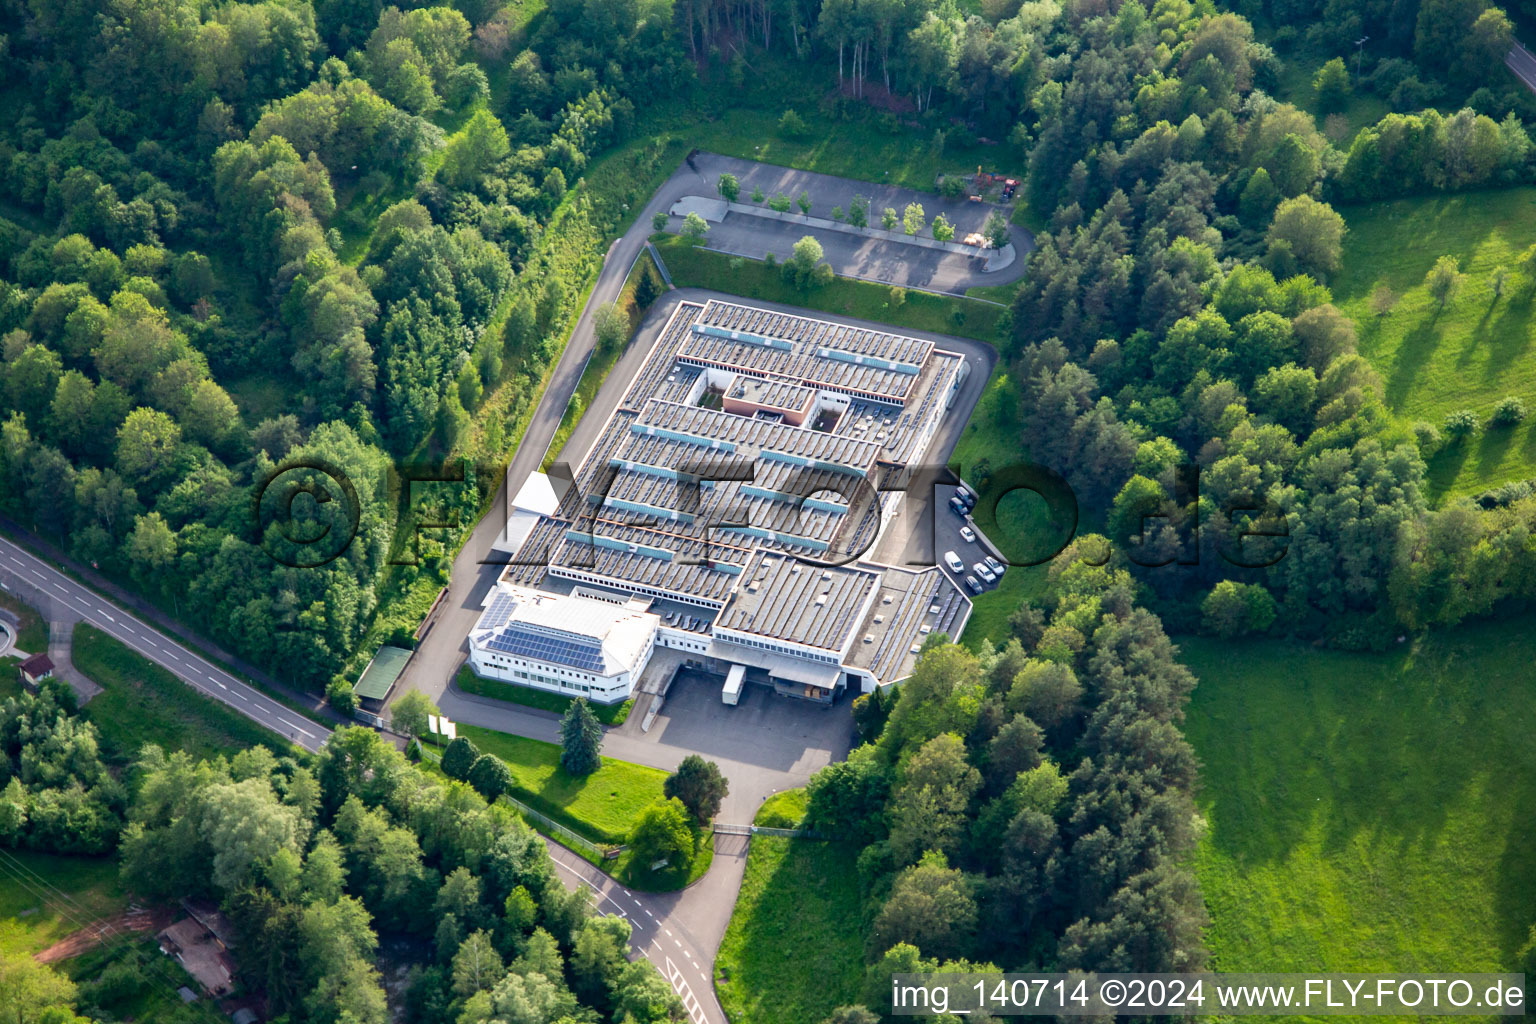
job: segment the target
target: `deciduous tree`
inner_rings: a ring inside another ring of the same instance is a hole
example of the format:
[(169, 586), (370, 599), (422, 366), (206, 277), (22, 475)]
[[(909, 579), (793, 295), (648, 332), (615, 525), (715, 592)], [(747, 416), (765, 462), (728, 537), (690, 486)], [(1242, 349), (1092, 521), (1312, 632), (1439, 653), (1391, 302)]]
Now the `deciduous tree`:
[(729, 785), (715, 762), (706, 760), (697, 754), (690, 754), (681, 763), (676, 771), (665, 780), (663, 791), (665, 796), (674, 797), (681, 801), (698, 822), (702, 824), (713, 818), (718, 812), (724, 797), (729, 793)]

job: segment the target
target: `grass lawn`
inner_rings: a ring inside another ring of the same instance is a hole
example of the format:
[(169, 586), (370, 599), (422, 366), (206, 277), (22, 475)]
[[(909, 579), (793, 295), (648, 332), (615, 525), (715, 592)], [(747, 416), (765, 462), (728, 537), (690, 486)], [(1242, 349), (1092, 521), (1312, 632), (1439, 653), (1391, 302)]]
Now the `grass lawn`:
[(1009, 284), (989, 286), (979, 286), (966, 289), (965, 296), (1000, 303), (1007, 305), (1011, 304), (1022, 283), (1017, 281)]
[(168, 672), (101, 631), (82, 623), (75, 627), (72, 656), (76, 668), (105, 689), (84, 706), (82, 713), (98, 727), (105, 755), (120, 763), (134, 758), (142, 744), (155, 743), (169, 751), (184, 750), (197, 759), (232, 753), (261, 743), (280, 753), (289, 748), (287, 741), (223, 705), (200, 694)]
[[(87, 922), (122, 911), (129, 901), (118, 880), (118, 865), (115, 857), (78, 857), (7, 849), (0, 858), (0, 955), (30, 955), (52, 946)], [(51, 895), (46, 903), (37, 893), (45, 887), (36, 877), (70, 895), (73, 905)], [(21, 885), (21, 877), (27, 878), (28, 885)]]
[(805, 814), (807, 805), (807, 793), (805, 788), (801, 787), (783, 791), (770, 796), (762, 805), (755, 815), (753, 824), (761, 827), (782, 828), (798, 828)]
[(482, 753), (494, 754), (507, 762), (516, 782), (512, 795), (576, 832), (598, 843), (622, 843), (643, 808), (662, 797), (662, 785), (668, 774), (662, 770), (604, 757), (601, 769), (584, 779), (573, 778), (560, 767), (560, 746), (463, 724), (458, 726), (459, 734), (472, 740)]
[[(940, 173), (974, 174), (977, 165), (1023, 179), (1023, 165), (1005, 148), (974, 147), (958, 150), (948, 147), (942, 155), (935, 155), (928, 144), (933, 131), (903, 130), (892, 133), (882, 129), (873, 115), (850, 122), (835, 121), (810, 106), (795, 107), (809, 128), (801, 137), (787, 137), (777, 127), (785, 106), (772, 111), (736, 109), (713, 121), (698, 124), (693, 136), (699, 149), (788, 167), (932, 192)], [(998, 160), (1017, 162), (1017, 167), (998, 166)], [(795, 74), (804, 77), (803, 67)]]
[(1213, 922), (1206, 935), (1216, 969), (1228, 971), (1510, 971), (1536, 915), (1536, 748), (1530, 741), (1536, 726), (1536, 640), (1516, 622), (1493, 622), (1429, 636), (1380, 655), (1342, 653), (1272, 641), (1233, 643), (1206, 639), (1181, 639), (1185, 660), (1199, 678), (1185, 729), (1203, 764), (1200, 806), (1210, 825), (1197, 854), (1197, 870)]
[[(803, 290), (785, 281), (779, 268), (749, 258), (732, 256), (692, 246), (678, 235), (656, 236), (656, 244), (677, 286), (710, 288), (743, 296), (845, 315), (908, 328), (967, 337), (995, 344), (998, 319), (1004, 308), (959, 297), (947, 297), (909, 290), (904, 305), (891, 307), (891, 286), (838, 277), (825, 287)], [(963, 313), (964, 321), (956, 323), (954, 313)]]
[(48, 625), (37, 611), (9, 592), (0, 592), (0, 607), (14, 614), (18, 620), (18, 632), (15, 646), (29, 654), (46, 653), (49, 639), (49, 630)]
[[(1388, 407), (1405, 423), (1424, 420), (1440, 428), (1447, 413), (1466, 407), (1485, 419), (1501, 398), (1514, 394), (1536, 410), (1536, 361), (1529, 357), (1536, 340), (1536, 321), (1524, 279), (1511, 272), (1503, 298), (1494, 299), (1493, 275), (1498, 266), (1512, 268), (1517, 255), (1536, 241), (1536, 188), (1517, 188), (1443, 197), (1408, 199), (1343, 210), (1349, 229), (1345, 237), (1343, 268), (1331, 284), (1338, 303), (1359, 325), (1361, 351), (1382, 374)], [(1509, 480), (1536, 476), (1536, 436), (1529, 421), (1515, 428), (1486, 430), (1460, 445), (1450, 446), (1430, 461), (1430, 483), (1435, 494), (1469, 494)], [(1438, 257), (1445, 253), (1458, 257), (1467, 279), (1443, 311), (1424, 288), (1424, 277)], [(1379, 317), (1370, 311), (1370, 294), (1383, 283), (1399, 298), (1390, 312)]]
[[(575, 698), (481, 678), (467, 664), (461, 667), (455, 681), (459, 689), (475, 695), (546, 710), (563, 715)], [(632, 698), (619, 704), (611, 705), (589, 704), (594, 716), (605, 725), (620, 725), (624, 723), (634, 703)]]
[(858, 850), (845, 844), (758, 836), (752, 838), (743, 884), (727, 931), (716, 959), (716, 992), (732, 1024), (817, 1024), (838, 1006), (858, 1002), (863, 977), (861, 911), (854, 863)]

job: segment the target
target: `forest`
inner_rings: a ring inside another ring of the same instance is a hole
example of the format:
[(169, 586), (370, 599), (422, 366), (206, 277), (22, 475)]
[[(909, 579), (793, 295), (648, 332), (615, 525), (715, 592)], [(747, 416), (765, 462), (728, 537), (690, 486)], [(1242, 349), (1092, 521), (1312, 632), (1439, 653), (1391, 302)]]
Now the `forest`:
[[(39, 692), (6, 699), (0, 714), (0, 844), (54, 853), (118, 851), (123, 882), (148, 900), (206, 899), (223, 908), (235, 930), (242, 984), (265, 995), (272, 1021), (379, 1024), (391, 1018), (379, 958), (410, 966), (392, 996), (412, 1021), (454, 1020), (466, 1024), (646, 1024), (682, 1019), (678, 998), (647, 960), (628, 961), (629, 922), (594, 915), (584, 889), (568, 891), (557, 877), (545, 843), (506, 806), (488, 803), (467, 783), (426, 774), (368, 728), (343, 729), (317, 759), (300, 761), (257, 744), (233, 756), (202, 760), (146, 744), (118, 779), (97, 755), (95, 726), (76, 717), (67, 685), (49, 680)], [(161, 983), (150, 970), (78, 987), (30, 957), (4, 958), (0, 974), (9, 981), (0, 1003), (20, 1020), (54, 1022), (106, 1020), (101, 1010), (134, 989)]]

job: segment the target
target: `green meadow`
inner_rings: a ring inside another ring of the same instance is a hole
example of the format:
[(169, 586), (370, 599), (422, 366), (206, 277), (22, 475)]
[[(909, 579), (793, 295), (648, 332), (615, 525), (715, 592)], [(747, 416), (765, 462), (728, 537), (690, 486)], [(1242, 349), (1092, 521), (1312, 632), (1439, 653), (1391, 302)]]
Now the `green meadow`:
[(1183, 638), (1184, 659), (1200, 681), (1187, 714), (1186, 733), (1201, 758), (1203, 834), (1196, 866), (1212, 920), (1206, 936), (1216, 969), (1231, 971), (1511, 971), (1536, 917), (1536, 677), (1536, 640), (1510, 622), (1487, 622), (1407, 641), (1386, 654), (1352, 654), (1275, 641), (1231, 642)]
[[(1360, 349), (1382, 375), (1387, 406), (1405, 424), (1423, 420), (1439, 428), (1449, 412), (1469, 408), (1485, 421), (1499, 400), (1512, 394), (1536, 411), (1536, 317), (1531, 295), (1536, 283), (1513, 271), (1519, 254), (1536, 242), (1536, 188), (1518, 188), (1382, 203), (1342, 210), (1349, 228), (1344, 240), (1343, 268), (1330, 284), (1340, 307), (1359, 325)], [(1514, 428), (1486, 427), (1461, 444), (1447, 446), (1430, 460), (1430, 484), (1435, 495), (1473, 493), (1510, 480), (1536, 476), (1536, 437), (1530, 419)], [(1439, 256), (1456, 256), (1466, 276), (1457, 294), (1442, 309), (1427, 291), (1423, 279)], [(1373, 310), (1371, 294), (1385, 284), (1396, 300), (1385, 314)], [(1502, 296), (1494, 293), (1499, 269), (1506, 271)]]

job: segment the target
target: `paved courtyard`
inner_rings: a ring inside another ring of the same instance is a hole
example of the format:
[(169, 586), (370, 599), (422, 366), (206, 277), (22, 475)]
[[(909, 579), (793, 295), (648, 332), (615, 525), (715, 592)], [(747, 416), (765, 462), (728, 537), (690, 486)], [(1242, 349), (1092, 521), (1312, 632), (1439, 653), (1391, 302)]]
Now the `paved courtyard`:
[(641, 715), (632, 714), (619, 732), (637, 739), (648, 738), (660, 744), (690, 749), (710, 759), (727, 758), (762, 769), (806, 777), (827, 764), (844, 758), (852, 745), (851, 699), (846, 693), (834, 704), (823, 706), (779, 695), (764, 685), (747, 684), (736, 706), (725, 705), (721, 698), (722, 675), (687, 669), (680, 671), (648, 733), (641, 733)]

